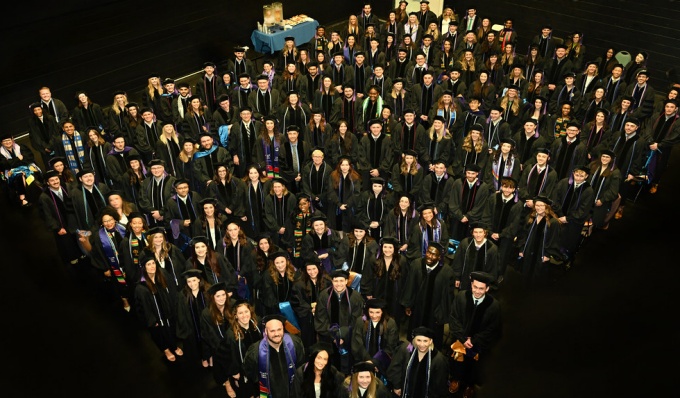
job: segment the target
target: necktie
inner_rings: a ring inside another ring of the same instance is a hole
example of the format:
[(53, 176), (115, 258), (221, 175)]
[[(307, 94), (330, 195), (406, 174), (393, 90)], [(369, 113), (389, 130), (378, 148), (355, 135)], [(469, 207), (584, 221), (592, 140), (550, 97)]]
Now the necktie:
[(292, 151), (293, 167), (294, 171), (296, 174), (299, 173), (299, 162), (297, 149), (297, 145), (293, 146), (291, 146)]
[(474, 306), (477, 307), (479, 301), (476, 299), (474, 301)]
[(58, 192), (57, 190), (57, 195), (59, 198), (59, 199), (63, 201), (63, 194), (61, 190), (59, 190)]

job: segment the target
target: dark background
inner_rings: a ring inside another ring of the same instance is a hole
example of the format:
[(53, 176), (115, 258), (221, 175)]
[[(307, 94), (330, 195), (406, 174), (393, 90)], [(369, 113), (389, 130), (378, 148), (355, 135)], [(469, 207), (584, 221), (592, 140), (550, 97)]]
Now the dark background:
[[(573, 267), (557, 285), (531, 295), (521, 291), (514, 274), (509, 274), (503, 290), (504, 336), (495, 353), (480, 397), (535, 397), (670, 396), (675, 386), (678, 337), (673, 318), (677, 312), (678, 250), (678, 158), (676, 154), (656, 196), (643, 193), (637, 203), (627, 205), (624, 219), (612, 222), (608, 231), (598, 231), (586, 241)], [(261, 17), (262, 2), (197, 2), (79, 1), (66, 3), (28, 2), (13, 5), (4, 15), (2, 27), (1, 94), (0, 111), (3, 131), (25, 132), (27, 105), (38, 99), (38, 89), (45, 85), (69, 106), (75, 105), (74, 92), (83, 89), (101, 106), (109, 106), (115, 89), (123, 89), (133, 95), (143, 89), (149, 72), (158, 72), (164, 77), (179, 78), (198, 71), (205, 60), (220, 62), (235, 44), (252, 45), (248, 37)], [(3, 367), (0, 389), (7, 396), (38, 396), (43, 394), (96, 397), (225, 397), (223, 390), (212, 382), (211, 374), (181, 361), (171, 365), (163, 360), (146, 335), (125, 313), (112, 315), (92, 303), (79, 286), (72, 285), (56, 255), (56, 249), (35, 208), (15, 209), (2, 205), (1, 231), (3, 287), (0, 308)], [(474, 2), (482, 15), (490, 15), (493, 24), (513, 16), (523, 46), (546, 20), (554, 25), (556, 36), (563, 37), (573, 29), (582, 29), (589, 56), (601, 54), (608, 40), (633, 53), (641, 49), (650, 52), (651, 84), (663, 92), (669, 84), (663, 73), (677, 63), (680, 13), (678, 2), (586, 1), (480, 1)], [(284, 2), (284, 17), (304, 13), (328, 25), (360, 10), (360, 2), (297, 2)], [(391, 3), (374, 1), (375, 13), (384, 16)], [(471, 1), (454, 3), (460, 13)]]

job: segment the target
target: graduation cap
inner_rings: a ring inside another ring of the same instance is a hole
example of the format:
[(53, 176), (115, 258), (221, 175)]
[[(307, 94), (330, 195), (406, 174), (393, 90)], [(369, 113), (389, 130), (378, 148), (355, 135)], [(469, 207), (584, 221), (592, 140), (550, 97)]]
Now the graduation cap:
[(145, 217), (142, 212), (137, 211), (133, 211), (127, 216), (128, 220), (128, 224), (132, 219), (136, 218), (140, 218), (144, 220), (145, 218)]
[(42, 110), (41, 105), (41, 103), (39, 102), (35, 102), (29, 105), (29, 109), (32, 110), (36, 108), (41, 108)]
[(600, 152), (600, 156), (605, 155), (610, 157), (613, 158), (616, 156), (615, 152), (609, 149), (604, 149)]
[(440, 242), (434, 241), (433, 241), (429, 243), (428, 247), (433, 247), (437, 249), (440, 253), (440, 254), (444, 254), (445, 252), (445, 250), (443, 246)]
[[(501, 177), (500, 182), (501, 180), (501, 185), (507, 184), (510, 185), (514, 188), (516, 188), (518, 184), (517, 180), (514, 178), (510, 176), (503, 176), (505, 177)], [(512, 183), (510, 184), (507, 183)]]
[(233, 309), (235, 309), (242, 304), (249, 304), (249, 302), (248, 300), (243, 298), (239, 298), (234, 301), (231, 307)]
[(443, 91), (441, 95), (444, 96), (444, 95), (453, 96), (453, 92), (451, 90), (447, 89)]
[(352, 373), (354, 374), (362, 372), (370, 372), (374, 373), (375, 371), (375, 365), (371, 362), (366, 361), (362, 361), (353, 365), (352, 369)]
[(398, 77), (399, 78), (395, 78), (392, 82), (393, 85), (397, 83), (402, 83), (402, 85), (405, 81), (404, 78)]
[(202, 243), (208, 246), (209, 241), (207, 237), (202, 235), (200, 236), (196, 236), (192, 238), (189, 244), (193, 247), (194, 246), (198, 243)]
[(85, 168), (81, 170), (76, 174), (77, 179), (78, 178), (82, 178), (81, 177), (87, 174), (95, 174), (95, 170), (91, 168)]
[(246, 49), (242, 46), (235, 46), (233, 49), (233, 50), (235, 53), (238, 52), (246, 52)]
[(139, 113), (143, 115), (145, 113), (153, 113), (153, 109), (149, 107), (145, 107), (140, 109)]
[(505, 110), (499, 105), (494, 105), (490, 107), (490, 111), (497, 111), (502, 113)]
[(394, 197), (399, 200), (404, 197), (408, 199), (412, 205), (413, 202), (414, 204), (414, 196), (408, 192), (402, 191), (404, 192), (398, 192), (394, 194)]
[(542, 153), (546, 154), (550, 156), (551, 154), (551, 152), (549, 148), (545, 147), (541, 147), (536, 149), (536, 153)]
[(495, 281), (494, 276), (489, 273), (481, 271), (474, 271), (470, 273), (470, 280), (472, 281), (476, 281), (484, 283), (488, 285), (493, 284)]
[(257, 235), (256, 240), (256, 242), (258, 242), (263, 239), (269, 239), (271, 238), (271, 234), (270, 233), (265, 231)]
[(418, 211), (422, 213), (422, 211), (429, 209), (433, 211), (436, 206), (436, 204), (432, 201), (428, 201), (423, 203), (418, 207)]
[(283, 39), (286, 41), (295, 41), (295, 38), (292, 36), (288, 36)]
[(365, 309), (366, 308), (367, 309), (371, 308), (376, 309), (384, 309), (387, 307), (387, 303), (384, 299), (376, 298), (371, 298), (366, 301)]
[(321, 221), (325, 223), (327, 223), (328, 220), (327, 219), (324, 215), (318, 214), (316, 214), (311, 217), (310, 216), (310, 221), (312, 224), (317, 221)]
[(171, 78), (165, 78), (163, 81), (163, 85), (172, 84), (176, 83), (175, 82), (175, 80)]
[(520, 89), (520, 87), (518, 85), (512, 84), (508, 86), (507, 89), (510, 90), (512, 89), (513, 90), (519, 91)]
[(173, 187), (177, 188), (180, 185), (185, 184), (190, 185), (190, 181), (184, 178), (178, 178), (180, 179), (176, 179), (173, 183)]
[(332, 271), (331, 271), (330, 275), (331, 279), (341, 277), (347, 279), (348, 279), (350, 274), (349, 273), (348, 271), (340, 269), (336, 269)]
[(397, 50), (399, 52), (407, 53), (408, 51), (408, 49), (404, 47), (400, 46)]
[(484, 127), (483, 125), (479, 123), (476, 123), (471, 126), (470, 131), (475, 131), (482, 132), (484, 131)]
[(324, 341), (319, 341), (309, 347), (308, 349), (310, 353), (310, 357), (309, 355), (310, 360), (315, 357), (318, 352), (322, 351), (326, 351), (329, 355), (333, 354), (334, 350), (333, 346), (331, 343)]
[(433, 35), (428, 33), (428, 34), (423, 35), (422, 39), (425, 40), (423, 39), (428, 39), (432, 40), (434, 39)]
[(678, 107), (678, 102), (674, 99), (665, 99), (663, 103), (664, 106), (668, 104), (672, 104), (677, 107)]
[(578, 122), (571, 120), (573, 121), (569, 121), (566, 126), (567, 128), (571, 127), (575, 127), (580, 129), (580, 124)]
[(52, 169), (57, 162), (61, 162), (65, 165), (67, 165), (67, 162), (65, 157), (59, 156), (57, 156), (52, 158), (49, 160), (49, 164)]
[[(506, 143), (507, 143), (513, 146), (514, 147), (516, 146), (516, 142), (513, 139), (504, 137), (499, 140), (501, 144)], [(531, 120), (533, 120), (532, 118)]]
[(478, 164), (474, 163), (470, 163), (465, 166), (465, 171), (470, 171), (479, 173), (481, 171), (481, 167)]
[(538, 95), (534, 97), (534, 100), (538, 99), (542, 101), (542, 103), (545, 103), (549, 100), (545, 97), (546, 96)]
[(135, 108), (139, 108), (139, 105), (135, 102), (129, 102), (124, 106), (129, 109), (130, 108), (134, 107)]
[(199, 201), (198, 205), (202, 208), (207, 204), (212, 204), (215, 208), (217, 205), (217, 199), (212, 197), (206, 197)]
[(444, 117), (440, 115), (436, 115), (433, 119), (433, 123), (434, 121), (438, 121), (442, 123), (445, 123), (445, 121)]
[(278, 250), (270, 256), (270, 258), (273, 262), (276, 259), (280, 257), (284, 257), (287, 261), (289, 258), (289, 256), (287, 252), (283, 250)]
[(165, 167), (165, 161), (162, 159), (151, 159), (151, 161), (149, 161), (149, 167), (157, 166), (161, 166)]
[(163, 127), (167, 125), (170, 125), (174, 127), (174, 123), (173, 122), (168, 120), (161, 121), (161, 127)]
[(409, 16), (416, 16), (417, 18), (418, 14), (418, 13), (414, 11), (410, 12), (409, 11)]
[(590, 168), (586, 165), (577, 165), (573, 168), (572, 172), (581, 171), (585, 172), (586, 174), (590, 174)]
[(190, 84), (187, 82), (181, 82), (176, 84), (177, 88), (190, 88)]
[(575, 78), (575, 73), (573, 72), (568, 72), (564, 73), (562, 77), (563, 79), (570, 78)]
[(59, 177), (59, 173), (55, 170), (49, 170), (43, 174), (43, 177), (45, 181), (49, 181), (50, 178), (55, 177)]
[(394, 246), (395, 248), (400, 246), (399, 242), (396, 238), (391, 236), (386, 236), (388, 237), (383, 237), (380, 241), (381, 246), (386, 244), (390, 244)]
[(300, 130), (300, 128), (296, 125), (290, 125), (286, 128), (286, 132), (290, 132), (292, 131), (299, 132)]
[(382, 121), (378, 119), (372, 119), (368, 124), (369, 127), (376, 124), (382, 125)]
[(272, 179), (272, 183), (279, 183), (283, 185), (284, 186), (286, 186), (286, 182), (283, 178), (279, 177), (276, 177)]
[(546, 196), (542, 195), (539, 195), (533, 198), (534, 203), (535, 202), (539, 202), (539, 201), (544, 203), (547, 205), (552, 205), (552, 200), (550, 199)]
[(229, 290), (227, 286), (226, 282), (222, 281), (212, 285), (208, 290), (208, 294), (214, 295), (223, 290), (226, 292), (230, 291)]
[(147, 236), (151, 237), (150, 236), (160, 233), (165, 235), (166, 231), (164, 227), (158, 226), (150, 228), (147, 232)]
[(265, 326), (268, 322), (275, 320), (280, 322), (283, 324), (285, 324), (287, 320), (283, 315), (279, 314), (271, 314), (264, 317), (263, 316), (262, 322)]
[(351, 226), (352, 230), (356, 230), (357, 229), (366, 231), (369, 229), (369, 225), (364, 221), (359, 219), (355, 219), (352, 223)]
[(560, 43), (555, 46), (556, 51), (558, 49), (565, 49), (565, 51), (568, 47), (563, 43)]
[(378, 184), (385, 185), (385, 181), (384, 178), (380, 177), (374, 177), (370, 179), (371, 184)]
[(625, 120), (625, 123), (631, 123), (637, 125), (635, 126), (640, 126), (640, 122), (638, 118), (632, 117)]
[(473, 229), (480, 228), (486, 230), (487, 228), (486, 224), (480, 221), (475, 221), (477, 222), (470, 222), (469, 226), (470, 230), (475, 230)]
[(182, 144), (185, 145), (183, 144), (188, 143), (197, 144), (197, 142), (194, 138), (187, 136), (183, 138)]
[(415, 114), (415, 113), (414, 109), (410, 108), (408, 108), (403, 111), (403, 113), (404, 115), (409, 114)]
[(159, 73), (155, 72), (153, 72), (148, 75), (148, 79), (155, 78), (159, 78), (161, 77)]
[(139, 254), (139, 260), (138, 262), (140, 266), (144, 266), (150, 261), (156, 261), (154, 253), (149, 250), (145, 249), (142, 249)]
[(126, 197), (125, 196), (123, 192), (119, 190), (110, 190), (106, 195), (107, 201), (112, 196), (119, 196), (122, 198)]
[(118, 90), (114, 91), (112, 95), (115, 97), (115, 96), (119, 95), (123, 95), (127, 96), (127, 93), (123, 90)]
[(264, 80), (269, 81), (269, 76), (262, 74), (258, 76), (256, 80), (259, 81)]
[(412, 335), (413, 339), (417, 336), (423, 336), (434, 340), (435, 334), (433, 330), (429, 328), (424, 326), (421, 326), (414, 329), (413, 328)]
[(406, 149), (408, 150), (404, 151), (404, 155), (412, 156), (417, 158), (418, 155), (416, 151), (412, 149)]
[(202, 270), (194, 268), (185, 271), (180, 275), (186, 278), (184, 279), (190, 279), (188, 278), (195, 277), (201, 279), (203, 274)]
[(647, 76), (648, 78), (650, 75), (648, 69), (640, 69), (636, 74), (636, 76), (643, 75)]

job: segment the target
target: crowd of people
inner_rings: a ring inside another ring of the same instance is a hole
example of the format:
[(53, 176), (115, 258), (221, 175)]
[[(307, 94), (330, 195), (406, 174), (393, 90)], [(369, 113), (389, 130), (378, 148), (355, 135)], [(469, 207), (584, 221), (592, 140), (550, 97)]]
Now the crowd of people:
[(208, 369), (230, 397), (419, 397), (472, 396), (483, 381), (482, 366), (502, 332), (500, 297), (508, 267), (520, 273), (527, 292), (558, 280), (593, 229), (605, 230), (644, 189), (655, 194), (679, 136), (677, 87), (660, 96), (649, 83), (648, 54), (641, 50), (626, 66), (617, 61), (614, 47), (601, 56), (588, 53), (578, 31), (564, 41), (553, 38), (551, 25), (540, 26), (526, 55), (519, 51), (512, 19), (504, 20), (500, 31), (472, 7), (460, 16), (447, 6), (439, 16), (422, 0), (419, 12), (406, 13), (406, 0), (384, 18), (374, 15), (369, 2), (340, 29), (329, 32), (321, 25), (307, 44), (287, 36), (285, 46), (259, 70), (240, 45), (222, 65), (206, 61), (201, 79), (194, 85), (150, 74), (140, 103), (129, 102), (125, 91), (114, 92), (112, 105), (105, 109), (80, 91), (72, 110), (42, 86), (28, 126), (32, 149), (3, 133), (0, 159), (3, 193), (15, 206), (35, 207), (56, 240), (59, 254), (75, 280), (105, 304), (135, 316), (170, 363), (183, 356)]

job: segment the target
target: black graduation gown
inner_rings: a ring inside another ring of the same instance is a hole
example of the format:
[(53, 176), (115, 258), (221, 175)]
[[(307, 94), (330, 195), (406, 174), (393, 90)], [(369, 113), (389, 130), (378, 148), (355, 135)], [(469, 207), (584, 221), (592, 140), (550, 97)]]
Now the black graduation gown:
[(551, 264), (549, 260), (544, 262), (543, 257), (549, 258), (561, 256), (559, 245), (559, 239), (560, 229), (559, 222), (556, 218), (552, 218), (548, 222), (544, 216), (538, 223), (535, 219), (532, 223), (525, 222), (518, 237), (517, 245), (519, 252), (524, 255), (518, 259), (518, 269), (522, 274), (526, 287), (534, 288), (538, 287), (544, 283), (550, 281), (552, 270), (555, 266)]
[(429, 280), (425, 262), (421, 257), (412, 262), (408, 280), (403, 295), (403, 306), (412, 310), (409, 330), (419, 326), (427, 326), (432, 328), (436, 325), (441, 327), (448, 322), (448, 317), (455, 290), (455, 277), (451, 267), (440, 262), (438, 266), (431, 272)]
[[(386, 312), (400, 325), (404, 322), (405, 312), (404, 292), (408, 283), (410, 267), (404, 257), (399, 256), (398, 265), (394, 258), (389, 270), (386, 269), (384, 264), (378, 260), (374, 260), (364, 266), (364, 271), (362, 277), (362, 286), (361, 293), (366, 296), (371, 296), (382, 299), (387, 303)], [(395, 279), (391, 275), (395, 266), (399, 266), (399, 276)], [(378, 267), (382, 267), (382, 275), (378, 276)], [(395, 248), (395, 251), (399, 248)]]
[(467, 290), (471, 289), (470, 273), (474, 271), (482, 271), (491, 274), (495, 280), (499, 277), (499, 268), (498, 248), (491, 240), (486, 239), (479, 249), (476, 249), (475, 242), (472, 237), (465, 237), (460, 243), (453, 257), (452, 266), (456, 281), (460, 281), (459, 290)]
[[(449, 396), (448, 387), (448, 379), (449, 371), (448, 358), (435, 348), (431, 352), (431, 357), (429, 381), (429, 386), (426, 382), (427, 378), (427, 373), (426, 356), (420, 363), (420, 367), (417, 357), (417, 349), (413, 347), (409, 348), (409, 344), (404, 342), (397, 349), (393, 357), (387, 373), (388, 382), (392, 389), (398, 389), (402, 390), (402, 396), (413, 398), (425, 396), (443, 398)], [(416, 355), (412, 363), (411, 370), (407, 367), (412, 355)]]
[[(241, 336), (235, 337), (233, 329), (229, 328), (226, 332), (226, 337), (220, 343), (217, 350), (213, 355), (213, 376), (216, 383), (220, 385), (229, 380), (231, 386), (236, 393), (236, 398), (249, 398), (257, 395), (259, 390), (257, 379), (251, 379), (246, 376), (244, 369), (244, 363), (246, 354), (251, 345), (258, 342), (262, 339), (262, 332), (252, 320), (249, 328), (245, 329), (239, 325)], [(239, 376), (238, 384), (233, 377), (238, 374)]]

